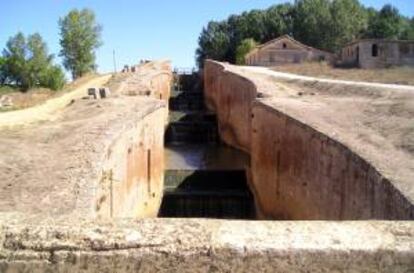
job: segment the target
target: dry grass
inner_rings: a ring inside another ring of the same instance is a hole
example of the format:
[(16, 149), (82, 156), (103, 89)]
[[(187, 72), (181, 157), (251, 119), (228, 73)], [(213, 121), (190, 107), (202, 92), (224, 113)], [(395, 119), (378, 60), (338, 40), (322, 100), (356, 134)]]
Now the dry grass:
[(86, 90), (90, 87), (100, 87), (107, 83), (111, 76), (109, 73), (108, 75), (95, 76), (91, 79), (87, 81), (83, 80), (81, 85), (80, 83), (73, 84), (70, 90), (63, 90), (56, 95), (35, 106), (23, 109), (17, 109), (17, 111), (12, 111), (5, 113), (1, 113), (0, 122), (0, 127), (15, 127), (24, 126), (36, 122), (50, 120), (54, 120), (58, 118), (62, 111), (61, 110), (68, 106), (73, 100), (82, 98), (87, 94)]
[(2, 109), (2, 112), (23, 109), (35, 106), (45, 102), (49, 99), (57, 97), (67, 93), (68, 91), (73, 90), (83, 85), (89, 81), (97, 77), (97, 74), (90, 74), (81, 78), (69, 83), (65, 85), (63, 89), (58, 91), (54, 91), (46, 88), (35, 88), (30, 90), (26, 92), (22, 92), (18, 90), (5, 86), (0, 88), (0, 95), (6, 95), (12, 98), (13, 103), (13, 107), (7, 108)]
[(292, 64), (285, 65), (271, 68), (272, 70), (291, 73), (308, 76), (340, 80), (360, 81), (369, 82), (386, 83), (393, 84), (414, 85), (414, 67), (399, 67), (383, 69), (362, 69), (354, 68), (350, 69), (340, 68), (335, 68), (323, 62), (321, 63), (314, 63)]

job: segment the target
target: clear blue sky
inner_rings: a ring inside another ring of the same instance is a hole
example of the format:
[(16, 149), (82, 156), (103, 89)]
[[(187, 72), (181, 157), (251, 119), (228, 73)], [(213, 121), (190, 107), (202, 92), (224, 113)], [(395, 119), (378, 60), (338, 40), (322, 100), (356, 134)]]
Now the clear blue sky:
[[(58, 55), (59, 49), (58, 18), (64, 16), (71, 8), (90, 8), (94, 10), (97, 16), (97, 20), (103, 25), (103, 37), (104, 45), (97, 51), (97, 60), (99, 72), (107, 72), (113, 70), (112, 52), (114, 48), (117, 56), (118, 69), (124, 64), (131, 64), (136, 63), (141, 59), (150, 59), (167, 58), (172, 60), (175, 67), (194, 67), (194, 53), (197, 46), (198, 36), (202, 28), (211, 19), (219, 20), (227, 18), (229, 15), (256, 8), (266, 8), (273, 4), (281, 3), (287, 1), (279, 0), (179, 0), (174, 1), (140, 0), (1, 0), (0, 5), (1, 14), (0, 21), (0, 48), (4, 48), (7, 39), (19, 31), (27, 34), (38, 32), (42, 35), (48, 44), (50, 52)], [(397, 7), (403, 15), (414, 17), (414, 0), (362, 0), (363, 5), (381, 8), (385, 3), (390, 3)], [(58, 57), (55, 62), (61, 62)]]

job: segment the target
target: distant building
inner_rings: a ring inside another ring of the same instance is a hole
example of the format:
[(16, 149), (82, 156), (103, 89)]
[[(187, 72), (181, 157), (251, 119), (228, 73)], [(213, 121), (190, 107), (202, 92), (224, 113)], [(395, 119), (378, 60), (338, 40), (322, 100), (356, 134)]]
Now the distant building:
[(307, 61), (320, 61), (324, 60), (329, 61), (333, 61), (333, 54), (305, 45), (294, 39), (288, 35), (285, 35), (258, 46), (246, 55), (245, 58), (246, 64), (258, 66), (277, 66), (282, 64), (295, 63), (301, 63)]
[(340, 53), (341, 64), (351, 66), (365, 68), (383, 68), (391, 66), (398, 66), (405, 65), (414, 66), (414, 41), (398, 40), (365, 39), (356, 41), (345, 46)]

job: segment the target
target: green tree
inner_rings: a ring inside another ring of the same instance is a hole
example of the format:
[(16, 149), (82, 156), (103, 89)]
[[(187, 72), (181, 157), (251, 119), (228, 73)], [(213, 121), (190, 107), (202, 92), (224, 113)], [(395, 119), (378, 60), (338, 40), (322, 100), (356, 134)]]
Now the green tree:
[(388, 4), (383, 7), (376, 15), (370, 18), (366, 35), (369, 38), (392, 39), (396, 39), (400, 38), (403, 34), (404, 30), (404, 23), (403, 18), (400, 14), (397, 8), (393, 7), (394, 6)]
[(329, 27), (331, 38), (329, 50), (336, 51), (343, 47), (345, 44), (357, 39), (361, 37), (361, 35), (365, 30), (368, 23), (368, 15), (366, 11), (363, 7), (358, 0), (335, 0), (331, 2), (331, 7), (332, 25)]
[(60, 44), (62, 48), (60, 54), (63, 58), (63, 63), (65, 68), (71, 71), (73, 79), (83, 76), (85, 74), (96, 70), (96, 61), (95, 51), (102, 45), (101, 36), (102, 27), (96, 21), (94, 12), (88, 9), (79, 10), (75, 9), (71, 11), (64, 17), (59, 19), (60, 35), (61, 35)]
[(56, 80), (50, 78), (58, 75), (57, 70), (60, 70), (60, 74), (63, 75), (62, 69), (58, 66), (53, 66), (53, 55), (49, 55), (46, 43), (38, 33), (31, 35), (27, 38), (21, 33), (19, 33), (8, 40), (6, 47), (3, 51), (3, 59), (4, 61), (2, 77), (9, 82), (25, 90), (38, 86), (45, 87), (50, 87), (55, 90), (61, 88), (63, 85), (57, 85), (51, 86), (47, 83), (52, 83)]
[(236, 53), (236, 64), (243, 65), (245, 64), (245, 58), (246, 54), (250, 52), (252, 50), (257, 46), (257, 44), (254, 39), (249, 38), (244, 40), (243, 40), (237, 48)]
[(26, 51), (27, 53), (26, 44), (26, 39), (23, 34), (24, 33), (19, 32), (14, 36), (9, 39), (6, 44), (6, 47), (3, 51), (3, 57), (6, 61), (5, 66), (5, 71), (7, 74), (5, 75), (11, 83), (15, 83), (17, 86), (21, 86), (25, 87), (28, 82), (26, 79), (26, 75), (28, 74), (26, 62)]
[(6, 63), (7, 59), (1, 56), (0, 57), (0, 85), (4, 85), (6, 83), (7, 79)]
[(414, 40), (414, 17), (412, 17), (411, 21), (410, 19), (409, 27), (407, 33), (407, 39)]
[(40, 80), (41, 86), (44, 86), (49, 88), (53, 90), (58, 90), (62, 89), (66, 81), (65, 76), (60, 66), (54, 65), (53, 65), (48, 68), (46, 72)]
[(25, 65), (27, 73), (24, 81), (25, 83), (24, 88), (31, 88), (37, 85), (41, 85), (47, 87), (47, 85), (42, 85), (40, 82), (42, 78), (48, 77), (48, 71), (51, 65), (52, 65), (53, 55), (49, 55), (46, 43), (43, 40), (41, 36), (37, 32), (27, 38), (27, 43), (26, 47), (27, 53), (26, 63)]
[(331, 36), (332, 34), (331, 27), (333, 23), (330, 1), (328, 0), (296, 0), (295, 4), (293, 28), (294, 38), (306, 44), (322, 49), (330, 50), (335, 46)]
[(409, 18), (405, 18), (403, 19), (404, 25), (404, 30), (400, 38), (402, 39), (409, 40), (414, 40), (414, 17), (410, 19)]
[(265, 13), (264, 26), (266, 27), (263, 42), (271, 40), (285, 34), (292, 34), (293, 30), (293, 10), (294, 10), (292, 5), (288, 3), (284, 4), (271, 6)]
[(227, 32), (227, 24), (223, 22), (215, 22), (213, 21), (208, 24), (207, 28), (204, 28), (199, 38), (199, 46), (196, 52), (196, 59), (199, 67), (202, 67), (204, 60), (208, 58), (221, 61), (225, 59), (229, 48), (230, 42), (230, 38)]

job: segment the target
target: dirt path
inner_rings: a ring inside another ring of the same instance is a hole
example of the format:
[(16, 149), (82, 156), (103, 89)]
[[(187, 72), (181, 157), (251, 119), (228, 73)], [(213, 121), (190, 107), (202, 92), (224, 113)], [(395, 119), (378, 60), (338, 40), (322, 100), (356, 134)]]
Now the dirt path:
[(30, 124), (36, 122), (48, 120), (52, 120), (56, 119), (59, 115), (58, 111), (62, 109), (70, 103), (74, 99), (78, 99), (86, 95), (86, 91), (88, 87), (99, 87), (103, 85), (110, 79), (112, 75), (110, 74), (97, 77), (85, 83), (73, 90), (59, 97), (51, 99), (40, 105), (25, 109), (9, 112), (4, 113), (0, 113), (0, 128), (5, 127), (9, 127), (7, 128), (22, 126)]
[(247, 66), (243, 67), (240, 67), (240, 70), (245, 71), (264, 74), (281, 78), (293, 80), (299, 80), (311, 82), (316, 82), (314, 81), (325, 83), (337, 84), (367, 87), (383, 88), (392, 89), (403, 90), (414, 91), (414, 86), (393, 84), (376, 83), (344, 80), (340, 80), (319, 78), (294, 74), (283, 72), (273, 71), (267, 68), (261, 67), (252, 67)]

